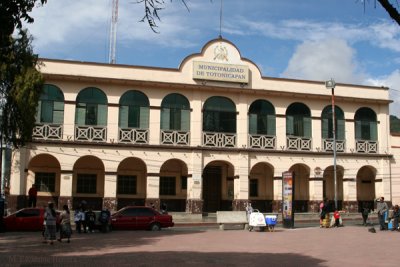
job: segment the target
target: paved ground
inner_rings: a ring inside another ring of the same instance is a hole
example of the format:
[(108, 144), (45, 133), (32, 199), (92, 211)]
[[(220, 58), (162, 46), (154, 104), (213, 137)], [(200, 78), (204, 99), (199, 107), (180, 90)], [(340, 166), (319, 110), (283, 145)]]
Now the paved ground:
[(250, 232), (243, 230), (234, 230), (222, 231), (213, 226), (195, 226), (193, 227), (177, 227), (156, 232), (142, 231), (114, 231), (110, 233), (74, 234), (71, 243), (42, 244), (41, 234), (37, 232), (19, 233), (0, 233), (0, 266), (89, 266), (93, 267), (108, 266), (267, 266), (394, 266), (398, 266), (399, 258), (398, 252), (400, 236), (400, 232), (378, 231), (374, 234), (368, 232), (368, 228), (359, 226), (348, 226), (339, 228), (323, 229), (316, 227), (305, 227), (293, 229), (284, 229), (277, 227), (275, 232)]

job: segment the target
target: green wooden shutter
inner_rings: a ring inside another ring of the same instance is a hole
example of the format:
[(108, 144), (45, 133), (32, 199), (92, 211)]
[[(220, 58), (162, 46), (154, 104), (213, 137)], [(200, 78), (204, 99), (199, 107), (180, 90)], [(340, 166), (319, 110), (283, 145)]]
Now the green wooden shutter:
[(62, 124), (64, 120), (64, 102), (54, 102), (53, 119), (53, 123), (58, 124)]
[(189, 131), (190, 129), (190, 110), (181, 110), (181, 125), (180, 130), (185, 131)]
[(345, 140), (345, 120), (339, 119), (341, 120), (337, 120), (337, 139), (340, 140)]
[(376, 141), (377, 139), (377, 122), (373, 121), (371, 121), (370, 124), (370, 140), (372, 141)]
[(85, 125), (86, 109), (86, 104), (82, 103), (81, 103), (76, 106), (75, 119), (75, 124), (79, 126), (83, 126)]
[(249, 114), (249, 134), (257, 134), (257, 114)]
[(139, 126), (140, 124), (140, 129), (148, 129), (149, 127), (149, 107), (140, 107), (140, 119)]
[(168, 130), (171, 128), (169, 127), (170, 121), (170, 109), (168, 108), (162, 108), (161, 113), (161, 129), (164, 130)]
[(322, 138), (324, 139), (328, 139), (329, 137), (329, 119), (325, 118), (322, 118), (321, 122), (322, 122), (321, 128), (322, 134)]
[(362, 139), (361, 136), (361, 128), (362, 124), (361, 121), (355, 121), (355, 136), (356, 140), (360, 140)]
[(267, 115), (267, 134), (270, 135), (275, 136), (276, 134), (276, 116), (274, 115)]
[(123, 129), (126, 128), (128, 128), (128, 122), (129, 106), (120, 106), (119, 111), (119, 127)]
[(97, 125), (102, 126), (107, 126), (107, 105), (103, 105), (99, 104), (98, 106), (98, 110)]
[(39, 101), (38, 104), (36, 115), (36, 123), (40, 123), (42, 121), (40, 120), (41, 114), (41, 101)]
[(292, 116), (286, 116), (286, 135), (293, 135), (294, 133), (294, 117)]
[(303, 133), (303, 137), (310, 138), (311, 138), (311, 131), (312, 133), (311, 124), (311, 118), (309, 117), (303, 117), (303, 127), (304, 131)]

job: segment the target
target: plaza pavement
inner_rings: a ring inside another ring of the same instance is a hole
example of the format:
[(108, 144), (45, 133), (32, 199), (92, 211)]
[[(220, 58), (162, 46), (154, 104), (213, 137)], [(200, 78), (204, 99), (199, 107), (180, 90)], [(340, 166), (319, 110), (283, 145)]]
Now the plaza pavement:
[(57, 242), (53, 245), (42, 244), (41, 232), (14, 232), (0, 233), (0, 266), (88, 266), (92, 267), (109, 266), (243, 266), (393, 266), (399, 266), (399, 259), (398, 250), (400, 243), (400, 232), (382, 231), (378, 230), (375, 234), (368, 232), (368, 227), (363, 227), (359, 225), (349, 225), (344, 227), (327, 229), (302, 225), (301, 227), (292, 229), (284, 229), (277, 226), (274, 232), (251, 232), (244, 230), (219, 230), (216, 225), (203, 225), (179, 226), (157, 232), (143, 231), (115, 231), (108, 233), (74, 234), (70, 244)]

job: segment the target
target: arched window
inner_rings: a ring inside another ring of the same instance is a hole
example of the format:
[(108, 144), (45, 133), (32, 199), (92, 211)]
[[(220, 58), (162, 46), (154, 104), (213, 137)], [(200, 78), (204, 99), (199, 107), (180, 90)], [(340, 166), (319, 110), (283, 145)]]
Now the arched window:
[(249, 109), (249, 134), (276, 135), (275, 116), (275, 110), (272, 104), (265, 100), (255, 100), (251, 105)]
[(91, 87), (84, 89), (78, 94), (76, 102), (76, 106), (75, 123), (80, 126), (86, 125), (105, 126), (107, 125), (107, 98), (103, 91), (97, 88)]
[(134, 128), (147, 129), (149, 126), (149, 101), (146, 95), (139, 91), (131, 90), (124, 93), (121, 98), (119, 104), (119, 128)]
[(292, 103), (288, 108), (286, 112), (286, 135), (300, 137), (311, 138), (311, 116), (310, 109), (305, 105), (301, 103)]
[(64, 97), (62, 91), (56, 86), (48, 84), (44, 84), (43, 91), (41, 95), (39, 100), (38, 105), (36, 120), (37, 123), (63, 124), (64, 114)]
[(355, 118), (354, 117), (355, 123), (355, 138), (358, 140), (365, 140), (376, 141), (377, 139), (377, 118), (376, 114), (373, 110), (369, 108), (363, 107), (356, 111)]
[[(332, 106), (327, 106), (323, 109), (321, 117), (322, 123), (322, 138), (325, 139), (329, 139), (333, 138), (332, 110)], [(345, 123), (343, 110), (337, 106), (335, 106), (335, 127), (336, 139), (339, 140), (345, 140)]]
[(206, 100), (204, 104), (203, 113), (203, 131), (208, 132), (236, 133), (236, 109), (234, 103), (229, 99), (225, 97), (218, 96), (214, 96)]
[(168, 130), (189, 131), (190, 129), (190, 106), (189, 102), (186, 97), (180, 94), (173, 93), (166, 96), (163, 100), (161, 104), (161, 130)]

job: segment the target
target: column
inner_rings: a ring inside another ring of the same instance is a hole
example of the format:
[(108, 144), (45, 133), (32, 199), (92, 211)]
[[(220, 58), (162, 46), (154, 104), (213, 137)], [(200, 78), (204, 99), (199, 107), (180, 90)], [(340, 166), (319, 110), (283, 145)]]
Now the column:
[(159, 145), (160, 143), (160, 110), (159, 108), (151, 107), (150, 108), (150, 115), (149, 134), (149, 144), (154, 145)]
[(108, 209), (111, 211), (116, 211), (117, 209), (117, 200), (116, 196), (117, 186), (117, 175), (115, 174), (105, 174), (104, 177), (104, 190), (103, 207)]
[[(234, 191), (233, 210), (245, 210), (246, 203), (248, 202), (249, 186), (249, 158), (247, 152), (243, 152), (238, 154), (235, 166), (235, 170)], [(238, 180), (237, 178), (238, 175)]]
[(192, 175), (192, 177), (188, 177), (187, 186), (187, 191), (186, 212), (196, 214), (201, 214), (203, 209), (202, 190), (202, 182), (203, 160), (201, 151), (193, 151), (191, 155), (191, 162), (189, 167), (189, 171)]
[(119, 116), (119, 106), (108, 106), (107, 131), (107, 141), (113, 143), (117, 143), (119, 134), (118, 135), (119, 129), (119, 124), (118, 120)]
[(63, 205), (67, 205), (69, 208), (71, 210), (76, 207), (72, 207), (73, 200), (72, 196), (73, 180), (73, 175), (72, 171), (67, 173), (60, 173), (60, 195), (58, 201), (58, 210), (62, 210)]

